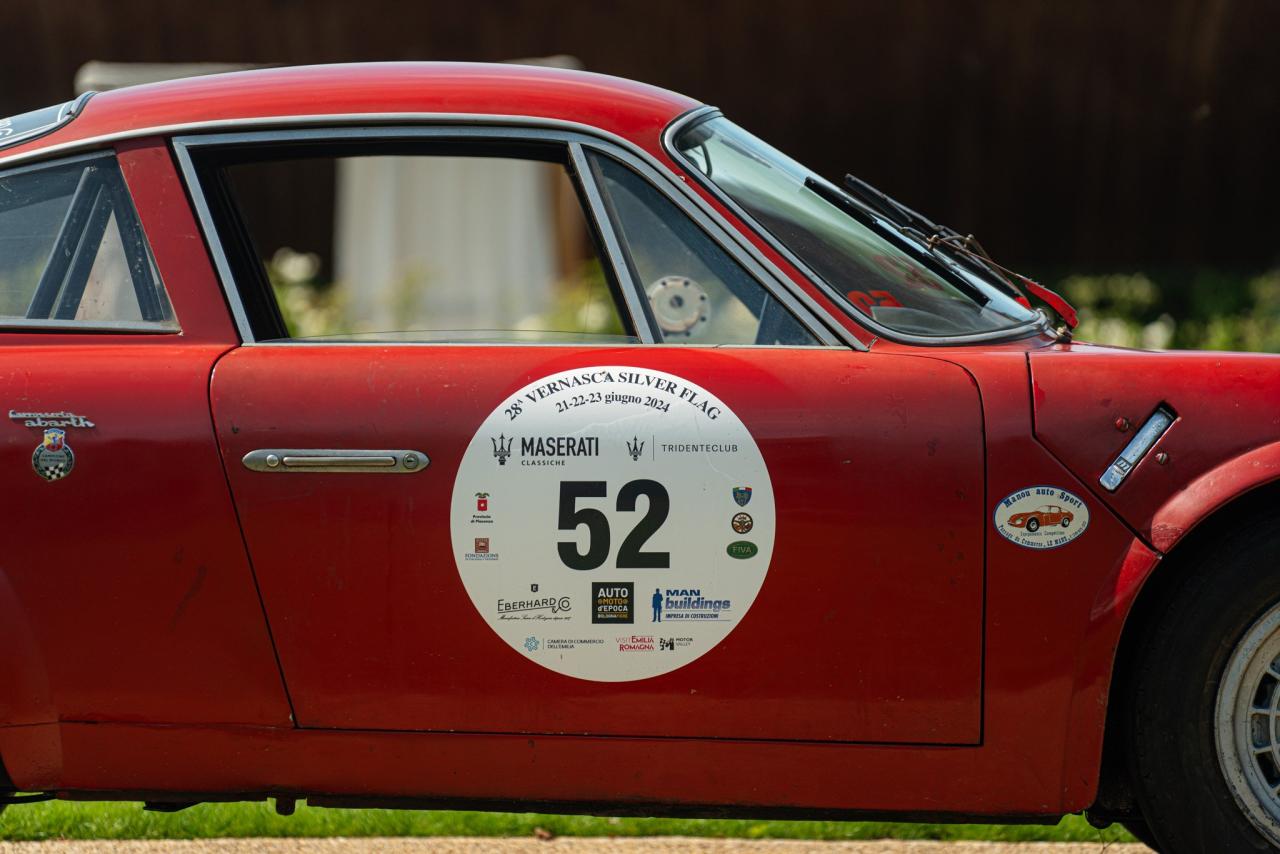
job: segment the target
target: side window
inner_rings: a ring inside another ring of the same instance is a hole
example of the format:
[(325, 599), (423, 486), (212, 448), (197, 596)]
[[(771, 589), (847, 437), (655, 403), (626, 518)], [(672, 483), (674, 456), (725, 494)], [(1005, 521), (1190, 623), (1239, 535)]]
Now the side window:
[(329, 144), (319, 154), (316, 147), (214, 153), (213, 171), (201, 173), (221, 190), (220, 228), (225, 246), (239, 246), (240, 264), (235, 276), (258, 340), (429, 342), (630, 342), (636, 340), (619, 293), (602, 263), (562, 146), (499, 148), (457, 142), (377, 142), (358, 145)]
[(114, 157), (103, 155), (0, 175), (0, 327), (46, 326), (176, 331), (177, 327), (145, 237)]
[(780, 302), (709, 237), (683, 211), (640, 176), (611, 157), (591, 153), (592, 168), (624, 246), (635, 279), (643, 289), (664, 344), (813, 346), (821, 343)]

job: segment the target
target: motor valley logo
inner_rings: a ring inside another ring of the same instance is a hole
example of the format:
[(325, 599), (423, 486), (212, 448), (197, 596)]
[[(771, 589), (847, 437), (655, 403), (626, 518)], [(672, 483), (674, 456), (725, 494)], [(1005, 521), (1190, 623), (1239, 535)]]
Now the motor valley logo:
[(571, 619), (572, 602), (570, 596), (542, 596), (512, 599), (498, 598), (496, 612), (499, 619), (505, 620), (542, 621), (567, 621)]
[[(769, 469), (748, 424), (718, 394), (750, 399), (751, 383), (730, 373), (698, 370), (718, 388), (703, 388), (695, 379), (635, 365), (589, 365), (545, 374), (513, 390), (500, 383), (479, 386), (473, 394), (486, 413), (471, 435), (451, 477), (449, 535), (456, 572), (478, 619), (509, 648), (517, 679), (537, 668), (593, 682), (633, 682), (672, 672), (712, 653), (751, 613), (771, 568), (777, 525), (777, 506)], [(626, 359), (648, 360), (653, 354), (627, 351)], [(538, 643), (535, 651), (525, 648), (530, 637)]]
[(993, 515), (995, 529), (1006, 539), (1025, 548), (1037, 550), (1054, 549), (1065, 545), (1083, 534), (1089, 525), (1090, 512), (1083, 499), (1069, 491), (1054, 486), (1032, 486), (1013, 492), (996, 505)]
[(568, 458), (594, 457), (599, 455), (599, 437), (567, 436), (538, 436), (521, 438), (520, 443), (521, 466), (564, 466)]
[(634, 582), (591, 582), (592, 610), (592, 623), (623, 624), (634, 624)]

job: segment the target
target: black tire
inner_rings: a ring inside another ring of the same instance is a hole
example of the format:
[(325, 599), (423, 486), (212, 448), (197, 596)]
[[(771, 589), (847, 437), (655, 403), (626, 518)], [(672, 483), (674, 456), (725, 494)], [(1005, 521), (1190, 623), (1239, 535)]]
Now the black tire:
[(1069, 518), (1065, 518), (1060, 523), (1062, 528), (1068, 528), (1072, 520)]
[(1026, 523), (1026, 530), (1031, 533), (1036, 532), (1040, 526), (1039, 520), (1033, 517), (1028, 519)]
[(1121, 823), (1129, 833), (1158, 854), (1160, 854), (1164, 851), (1154, 837), (1146, 823), (1142, 818), (1134, 818), (1122, 821)]
[(1191, 569), (1166, 591), (1142, 640), (1134, 671), (1128, 713), (1130, 770), (1140, 811), (1157, 850), (1172, 854), (1231, 854), (1280, 850), (1280, 843), (1264, 838), (1229, 785), (1219, 760), (1217, 717), (1219, 685), (1238, 644), (1250, 629), (1280, 601), (1280, 528), (1275, 519), (1261, 518), (1216, 537), (1181, 557), (1189, 561), (1176, 569)]

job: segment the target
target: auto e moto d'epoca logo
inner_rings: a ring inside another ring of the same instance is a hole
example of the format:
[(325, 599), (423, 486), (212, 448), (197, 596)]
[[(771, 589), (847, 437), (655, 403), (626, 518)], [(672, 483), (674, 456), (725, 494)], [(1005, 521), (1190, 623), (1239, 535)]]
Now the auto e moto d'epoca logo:
[(1089, 523), (1089, 510), (1084, 500), (1070, 491), (1051, 486), (1032, 486), (1015, 491), (998, 503), (993, 514), (994, 527), (1003, 537), (1022, 547), (1038, 550), (1054, 549), (1065, 545), (1084, 533)]
[(712, 651), (746, 617), (769, 571), (776, 529), (776, 511), (770, 476), (755, 439), (735, 411), (705, 388), (674, 374), (630, 366), (594, 366), (543, 376), (498, 403), (476, 432), (459, 463), (450, 510), (451, 539), (457, 570), (478, 615), (524, 662), (579, 679), (612, 682), (650, 678), (678, 669)]

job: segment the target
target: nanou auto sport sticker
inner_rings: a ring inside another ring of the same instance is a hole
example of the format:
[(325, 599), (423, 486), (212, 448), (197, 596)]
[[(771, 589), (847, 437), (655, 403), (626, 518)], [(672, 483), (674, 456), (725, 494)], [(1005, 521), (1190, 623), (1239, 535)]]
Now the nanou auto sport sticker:
[(775, 529), (775, 505), (769, 474), (755, 441), (739, 417), (709, 391), (678, 376), (640, 368), (603, 365), (544, 376), (504, 400), (482, 424), (462, 458), (451, 498), (451, 535), (455, 561), (465, 587), (480, 616), (518, 654), (555, 672), (586, 680), (612, 682), (650, 678), (682, 667), (713, 649), (744, 619), (765, 579), (771, 559)]
[(1033, 486), (1016, 491), (1005, 498), (996, 507), (994, 513), (995, 528), (1002, 536), (1018, 545), (1031, 549), (1046, 550), (1063, 546), (1083, 534), (1089, 523), (1089, 510), (1084, 501), (1073, 493), (1052, 486)]

